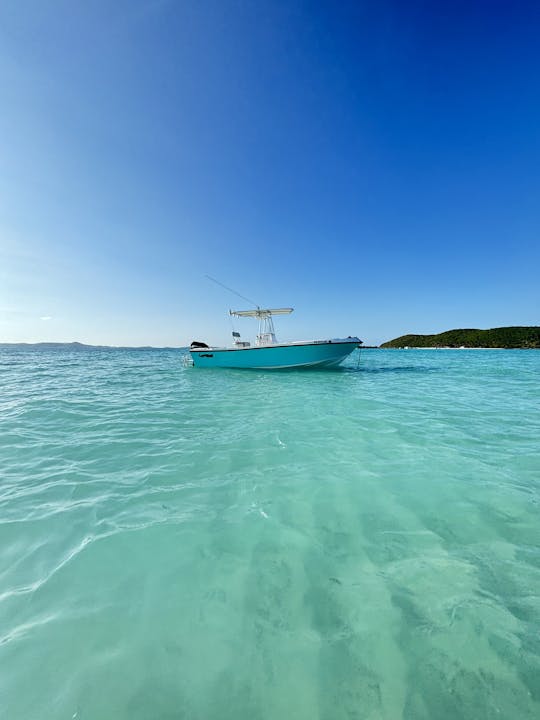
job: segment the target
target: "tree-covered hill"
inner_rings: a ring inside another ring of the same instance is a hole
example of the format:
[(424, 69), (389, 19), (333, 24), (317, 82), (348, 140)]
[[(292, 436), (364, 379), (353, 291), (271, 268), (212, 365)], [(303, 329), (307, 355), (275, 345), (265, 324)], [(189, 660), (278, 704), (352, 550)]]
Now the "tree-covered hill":
[(433, 335), (415, 335), (411, 334), (402, 336), (382, 344), (382, 348), (423, 347), (444, 347), (457, 348), (461, 347), (472, 348), (478, 347), (487, 348), (533, 348), (540, 349), (540, 327), (514, 326), (516, 327), (504, 327), (484, 330), (476, 329), (456, 329)]

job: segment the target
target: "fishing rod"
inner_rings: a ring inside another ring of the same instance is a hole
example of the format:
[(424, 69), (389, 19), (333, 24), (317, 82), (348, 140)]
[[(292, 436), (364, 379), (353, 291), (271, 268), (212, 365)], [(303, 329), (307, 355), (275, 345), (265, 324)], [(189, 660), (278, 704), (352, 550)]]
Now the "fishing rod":
[(259, 309), (259, 305), (250, 299), (242, 295), (233, 289), (225, 285), (219, 281), (205, 273), (205, 277), (223, 288), (236, 295), (247, 302), (251, 304), (256, 308)]

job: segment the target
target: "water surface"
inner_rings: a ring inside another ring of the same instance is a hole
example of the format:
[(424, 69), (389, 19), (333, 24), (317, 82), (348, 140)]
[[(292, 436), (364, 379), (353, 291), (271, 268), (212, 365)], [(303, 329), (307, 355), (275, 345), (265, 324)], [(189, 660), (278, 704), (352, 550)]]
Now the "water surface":
[(364, 351), (351, 357), (342, 371), (272, 372), (183, 369), (179, 351), (0, 349), (0, 715), (11, 720), (306, 719), (469, 720), (540, 718), (540, 351)]

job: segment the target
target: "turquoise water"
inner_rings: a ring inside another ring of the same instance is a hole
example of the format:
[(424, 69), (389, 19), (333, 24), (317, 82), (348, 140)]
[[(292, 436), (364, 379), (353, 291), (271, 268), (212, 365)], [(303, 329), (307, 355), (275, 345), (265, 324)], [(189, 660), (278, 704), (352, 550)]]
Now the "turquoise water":
[(363, 351), (359, 367), (355, 353), (341, 372), (274, 372), (183, 369), (178, 350), (2, 350), (0, 361), (0, 716), (14, 720), (303, 719), (472, 720), (540, 718), (540, 351)]

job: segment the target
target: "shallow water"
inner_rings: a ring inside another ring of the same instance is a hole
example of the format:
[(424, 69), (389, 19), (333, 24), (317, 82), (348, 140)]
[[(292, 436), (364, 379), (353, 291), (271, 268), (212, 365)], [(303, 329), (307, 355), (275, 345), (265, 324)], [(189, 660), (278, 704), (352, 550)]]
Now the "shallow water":
[(540, 718), (540, 351), (362, 351), (336, 372), (265, 372), (182, 368), (179, 351), (0, 349), (0, 715), (11, 720), (298, 719), (440, 720)]

